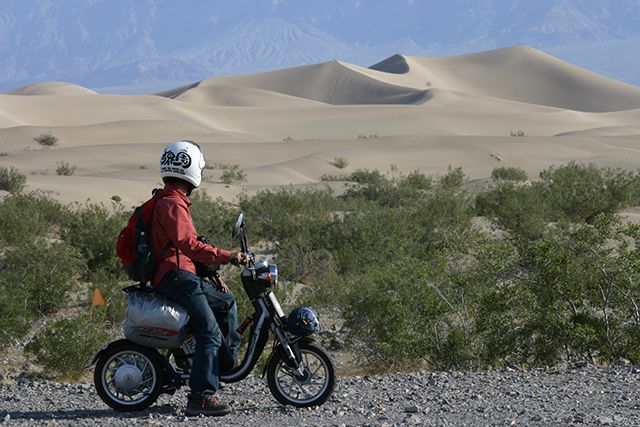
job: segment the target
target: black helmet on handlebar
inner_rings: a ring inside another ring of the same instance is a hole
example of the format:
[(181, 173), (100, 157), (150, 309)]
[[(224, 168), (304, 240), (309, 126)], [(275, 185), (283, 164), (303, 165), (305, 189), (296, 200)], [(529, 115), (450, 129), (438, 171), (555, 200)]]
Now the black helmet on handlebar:
[(316, 312), (310, 307), (298, 307), (292, 311), (290, 315), (287, 317), (286, 328), (289, 332), (297, 336), (304, 337), (318, 332), (320, 329), (318, 318)]

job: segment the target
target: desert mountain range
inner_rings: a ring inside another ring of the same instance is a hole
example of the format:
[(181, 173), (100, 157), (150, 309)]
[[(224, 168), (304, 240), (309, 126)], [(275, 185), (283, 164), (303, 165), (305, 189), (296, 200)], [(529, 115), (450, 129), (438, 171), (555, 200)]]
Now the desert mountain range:
[(516, 45), (529, 45), (588, 69), (640, 86), (640, 57), (633, 53), (640, 51), (640, 3), (636, 0), (553, 0), (535, 1), (513, 0), (334, 0), (312, 1), (280, 0), (191, 0), (187, 3), (171, 0), (0, 0), (0, 93), (40, 81), (70, 81), (106, 93), (148, 93), (199, 80), (206, 76), (234, 75), (259, 72), (337, 59), (366, 67), (398, 52), (414, 56), (434, 56), (453, 55)]
[[(52, 82), (29, 85), (0, 95), (0, 166), (14, 166), (29, 177), (29, 188), (53, 191), (61, 201), (107, 201), (116, 194), (129, 206), (146, 198), (151, 188), (159, 184), (158, 160), (164, 144), (183, 138), (201, 142), (209, 165), (203, 185), (210, 194), (232, 200), (237, 193), (284, 185), (318, 185), (322, 175), (342, 175), (360, 168), (388, 170), (392, 163), (405, 171), (417, 170), (431, 175), (460, 165), (472, 180), (484, 180), (496, 166), (516, 166), (525, 169), (533, 180), (541, 169), (573, 160), (636, 170), (640, 161), (640, 88), (584, 70), (525, 45), (467, 55), (435, 58), (395, 55), (366, 69), (340, 60), (262, 73), (212, 78), (152, 95), (106, 95), (72, 83)], [(247, 183), (227, 186), (219, 181), (222, 166), (237, 164), (247, 175)], [(59, 138), (59, 144), (46, 148), (32, 139), (47, 131)], [(63, 161), (78, 168), (72, 176), (57, 176), (55, 166)], [(347, 159), (349, 165), (341, 170), (332, 164), (337, 157)]]

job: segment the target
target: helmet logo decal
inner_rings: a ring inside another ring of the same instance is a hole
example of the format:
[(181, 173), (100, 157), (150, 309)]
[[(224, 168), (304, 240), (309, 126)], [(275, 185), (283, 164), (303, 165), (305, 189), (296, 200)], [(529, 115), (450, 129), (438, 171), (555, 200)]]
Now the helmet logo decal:
[(180, 151), (177, 155), (171, 151), (165, 151), (161, 158), (161, 166), (176, 166), (188, 169), (192, 162), (192, 159), (186, 151)]

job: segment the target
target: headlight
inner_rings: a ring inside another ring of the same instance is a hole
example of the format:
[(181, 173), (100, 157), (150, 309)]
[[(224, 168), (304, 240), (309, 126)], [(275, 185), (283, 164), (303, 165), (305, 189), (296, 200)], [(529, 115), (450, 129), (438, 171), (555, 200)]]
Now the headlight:
[(278, 274), (277, 265), (275, 264), (269, 264), (256, 271), (257, 273), (257, 279), (265, 285), (263, 286), (269, 287), (277, 285)]

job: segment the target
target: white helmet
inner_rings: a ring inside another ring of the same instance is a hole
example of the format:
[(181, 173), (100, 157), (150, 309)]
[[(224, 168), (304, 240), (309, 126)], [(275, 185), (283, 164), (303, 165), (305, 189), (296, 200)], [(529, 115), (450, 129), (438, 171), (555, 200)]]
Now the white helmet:
[(165, 149), (160, 160), (160, 172), (163, 179), (167, 177), (172, 177), (181, 179), (190, 183), (195, 187), (200, 186), (202, 175), (202, 170), (205, 165), (205, 161), (204, 156), (198, 144), (192, 141), (182, 140), (168, 145)]

